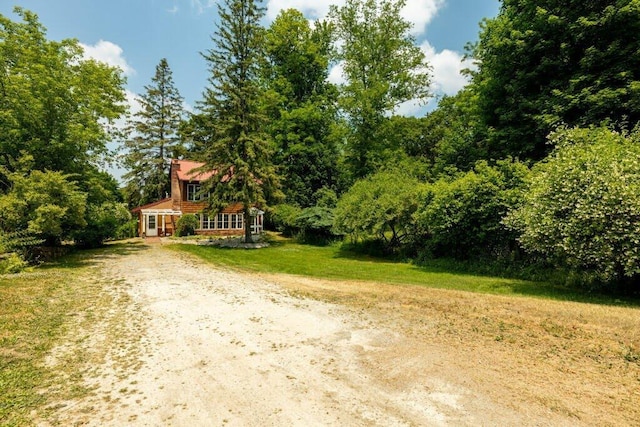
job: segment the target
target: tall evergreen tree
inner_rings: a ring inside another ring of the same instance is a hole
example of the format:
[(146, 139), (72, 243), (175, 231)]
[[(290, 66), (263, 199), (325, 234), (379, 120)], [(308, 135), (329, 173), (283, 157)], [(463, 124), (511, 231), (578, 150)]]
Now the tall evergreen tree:
[(130, 171), (123, 176), (127, 182), (125, 190), (129, 205), (141, 205), (163, 198), (170, 190), (170, 182), (169, 171), (171, 158), (180, 157), (184, 149), (178, 133), (180, 125), (184, 118), (183, 100), (174, 84), (171, 70), (166, 59), (162, 58), (156, 67), (156, 71), (151, 84), (144, 87), (146, 92), (138, 97), (142, 108), (130, 120), (128, 126), (130, 138), (125, 141), (125, 146), (128, 151), (124, 156), (124, 164)]
[(208, 142), (204, 156), (206, 164), (203, 169), (214, 170), (218, 172), (208, 181), (209, 197), (209, 208), (213, 211), (218, 211), (228, 204), (234, 202), (242, 203), (245, 223), (245, 241), (251, 241), (251, 211), (254, 206), (266, 204), (266, 195), (276, 187), (278, 181), (274, 166), (271, 162), (272, 146), (265, 132), (266, 116), (264, 111), (263, 90), (260, 84), (260, 65), (264, 60), (264, 30), (259, 23), (264, 14), (264, 8), (259, 6), (260, 1), (248, 0), (226, 0), (218, 4), (220, 20), (213, 38), (214, 47), (203, 54), (208, 63), (210, 72), (209, 83), (199, 107), (204, 118), (194, 122), (204, 124), (206, 131), (204, 137)]

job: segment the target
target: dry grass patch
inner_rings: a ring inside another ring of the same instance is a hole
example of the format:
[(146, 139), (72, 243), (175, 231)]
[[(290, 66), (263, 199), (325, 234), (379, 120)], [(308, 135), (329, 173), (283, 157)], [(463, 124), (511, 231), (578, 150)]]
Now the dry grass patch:
[[(640, 421), (640, 309), (633, 307), (610, 306), (522, 297), (488, 295), (458, 291), (351, 281), (332, 281), (283, 275), (267, 275), (267, 279), (284, 285), (295, 295), (339, 303), (373, 315), (381, 323), (404, 334), (408, 339), (388, 350), (388, 363), (370, 369), (386, 369), (400, 367), (397, 372), (409, 381), (413, 375), (431, 369), (447, 375), (458, 383), (482, 390), (490, 397), (524, 412), (534, 406), (557, 415), (590, 425), (637, 425)], [(429, 354), (433, 356), (434, 366), (414, 362)], [(396, 386), (402, 385), (402, 378), (394, 378)]]
[(131, 332), (132, 319), (126, 294), (121, 283), (106, 280), (98, 274), (99, 268), (96, 262), (102, 257), (109, 257), (110, 253), (126, 250), (126, 246), (114, 246), (97, 251), (89, 251), (65, 257), (59, 262), (16, 275), (0, 275), (0, 425), (14, 426), (31, 425), (35, 419), (45, 419), (55, 424), (56, 420), (54, 414), (65, 408), (71, 400), (90, 395), (95, 387), (90, 380), (98, 374), (96, 367), (104, 363), (112, 346), (120, 346), (127, 355), (113, 363), (120, 366), (135, 364), (135, 339)]

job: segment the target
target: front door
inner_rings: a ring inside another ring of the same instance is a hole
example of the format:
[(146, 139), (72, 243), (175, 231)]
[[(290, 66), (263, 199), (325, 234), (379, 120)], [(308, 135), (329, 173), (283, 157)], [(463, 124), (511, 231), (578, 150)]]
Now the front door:
[(157, 215), (153, 214), (149, 214), (151, 215), (147, 215), (146, 234), (146, 236), (150, 237), (154, 237), (158, 235), (157, 224)]

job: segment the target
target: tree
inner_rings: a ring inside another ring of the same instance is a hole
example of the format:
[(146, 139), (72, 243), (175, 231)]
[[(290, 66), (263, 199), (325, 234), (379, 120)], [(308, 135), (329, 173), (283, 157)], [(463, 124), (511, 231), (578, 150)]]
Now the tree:
[(347, 0), (343, 7), (331, 6), (330, 17), (337, 35), (337, 59), (342, 63), (346, 82), (342, 87), (341, 105), (348, 117), (353, 130), (347, 153), (349, 163), (356, 178), (368, 175), (383, 163), (385, 151), (397, 147), (385, 147), (379, 132), (388, 115), (404, 102), (411, 100), (425, 100), (429, 95), (429, 68), (423, 54), (410, 33), (411, 25), (400, 15), (406, 0)]
[(200, 108), (206, 128), (205, 134), (209, 142), (204, 155), (206, 165), (202, 168), (218, 172), (207, 182), (210, 192), (209, 207), (216, 212), (231, 202), (243, 203), (245, 230), (245, 242), (251, 241), (251, 214), (253, 206), (265, 204), (266, 194), (275, 191), (278, 181), (274, 166), (271, 162), (272, 146), (265, 133), (266, 116), (263, 110), (263, 95), (260, 83), (260, 65), (264, 58), (264, 32), (259, 23), (265, 11), (253, 0), (226, 0), (218, 5), (220, 22), (213, 38), (214, 48), (203, 54), (209, 65), (210, 78)]
[[(83, 60), (82, 49), (77, 40), (50, 41), (46, 39), (46, 30), (39, 22), (36, 15), (21, 8), (16, 8), (15, 11), (25, 22), (17, 23), (0, 14), (0, 165), (10, 172), (18, 171), (20, 158), (26, 155), (32, 158), (34, 169), (42, 171), (46, 170), (83, 175), (89, 165), (97, 165), (106, 151), (106, 143), (112, 138), (105, 124), (113, 123), (125, 110), (124, 80), (119, 69), (91, 60)], [(9, 180), (0, 176), (0, 192), (8, 190)]]
[(418, 196), (422, 187), (420, 181), (402, 168), (394, 170), (383, 170), (356, 182), (339, 200), (334, 215), (334, 226), (337, 233), (350, 235), (354, 238), (375, 238), (384, 242), (389, 249), (397, 249), (406, 239), (411, 237), (414, 223), (412, 217), (418, 206)]
[(491, 167), (486, 161), (479, 161), (471, 171), (460, 173), (453, 177), (442, 178), (427, 187), (420, 204), (414, 216), (418, 233), (421, 237), (421, 249), (427, 249), (435, 256), (450, 256), (463, 259), (476, 256), (485, 257), (490, 256), (497, 257), (508, 255), (515, 246), (516, 234), (501, 222), (509, 210), (518, 204), (529, 170), (523, 163), (504, 160)]
[(626, 123), (635, 124), (640, 118), (640, 38), (628, 36), (640, 32), (640, 0), (601, 0), (593, 1), (571, 0), (560, 2), (553, 0), (504, 0), (498, 17), (483, 23), (479, 41), (473, 53), (481, 67), (473, 79), (478, 91), (483, 124), (490, 130), (489, 157), (500, 158), (510, 155), (540, 160), (551, 150), (546, 137), (557, 125), (579, 126), (598, 125), (605, 121), (624, 127)]
[(276, 144), (275, 162), (280, 168), (284, 192), (288, 202), (305, 208), (314, 205), (313, 195), (321, 188), (338, 189), (340, 179), (338, 142), (337, 93), (335, 86), (327, 82), (331, 32), (328, 25), (319, 21), (312, 30), (308, 21), (298, 10), (290, 9), (281, 12), (266, 33), (267, 65), (265, 69), (265, 82), (271, 93), (271, 104), (269, 110), (270, 124), (268, 128)]
[(520, 207), (513, 209), (505, 223), (520, 233), (519, 241), (527, 251), (543, 255), (554, 264), (568, 268), (586, 278), (585, 282), (591, 282), (612, 289), (621, 284), (637, 287), (640, 267), (640, 130), (626, 135), (603, 128), (580, 129), (560, 129), (549, 137), (556, 148), (545, 160), (535, 165)]
[(0, 230), (5, 233), (25, 233), (36, 238), (44, 240), (47, 245), (58, 245), (62, 240), (71, 238), (74, 232), (83, 228), (87, 225), (85, 217), (87, 195), (79, 190), (76, 183), (71, 180), (71, 176), (60, 172), (40, 171), (34, 170), (26, 174), (18, 172), (8, 174), (11, 182), (11, 190), (4, 195), (0, 196)]
[(151, 84), (145, 87), (145, 93), (138, 97), (141, 108), (129, 122), (130, 139), (126, 140), (124, 145), (128, 151), (124, 156), (124, 164), (130, 170), (124, 176), (127, 182), (129, 204), (137, 206), (161, 199), (170, 191), (170, 182), (169, 171), (171, 159), (180, 157), (184, 150), (178, 131), (183, 120), (183, 100), (174, 84), (171, 70), (166, 59), (162, 58), (156, 67), (156, 71)]

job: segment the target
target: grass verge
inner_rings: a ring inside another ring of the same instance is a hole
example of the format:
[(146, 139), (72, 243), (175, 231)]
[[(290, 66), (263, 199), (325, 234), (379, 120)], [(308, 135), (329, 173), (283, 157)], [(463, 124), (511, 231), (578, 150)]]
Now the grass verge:
[(588, 294), (568, 288), (553, 285), (548, 283), (490, 276), (457, 271), (445, 263), (435, 263), (431, 266), (418, 266), (405, 262), (397, 262), (356, 253), (339, 244), (327, 246), (317, 246), (305, 245), (282, 239), (272, 243), (270, 247), (258, 250), (244, 250), (192, 245), (172, 245), (171, 248), (191, 253), (211, 263), (235, 269), (253, 272), (290, 274), (332, 280), (358, 280), (400, 285), (416, 285), (435, 288), (467, 291), (491, 294), (533, 296), (553, 299), (618, 305), (622, 304), (639, 305), (633, 301), (623, 301), (602, 295)]
[(0, 275), (0, 426), (20, 426), (33, 424), (33, 419), (43, 412), (48, 404), (88, 394), (90, 390), (84, 385), (83, 378), (86, 368), (87, 353), (75, 351), (53, 364), (49, 361), (53, 350), (68, 345), (69, 336), (74, 334), (78, 326), (84, 323), (94, 323), (100, 315), (101, 307), (110, 306), (112, 302), (105, 292), (106, 283), (95, 276), (94, 261), (97, 257), (118, 253), (127, 250), (126, 245), (115, 245), (103, 249), (79, 252), (66, 256), (55, 262), (18, 274)]

